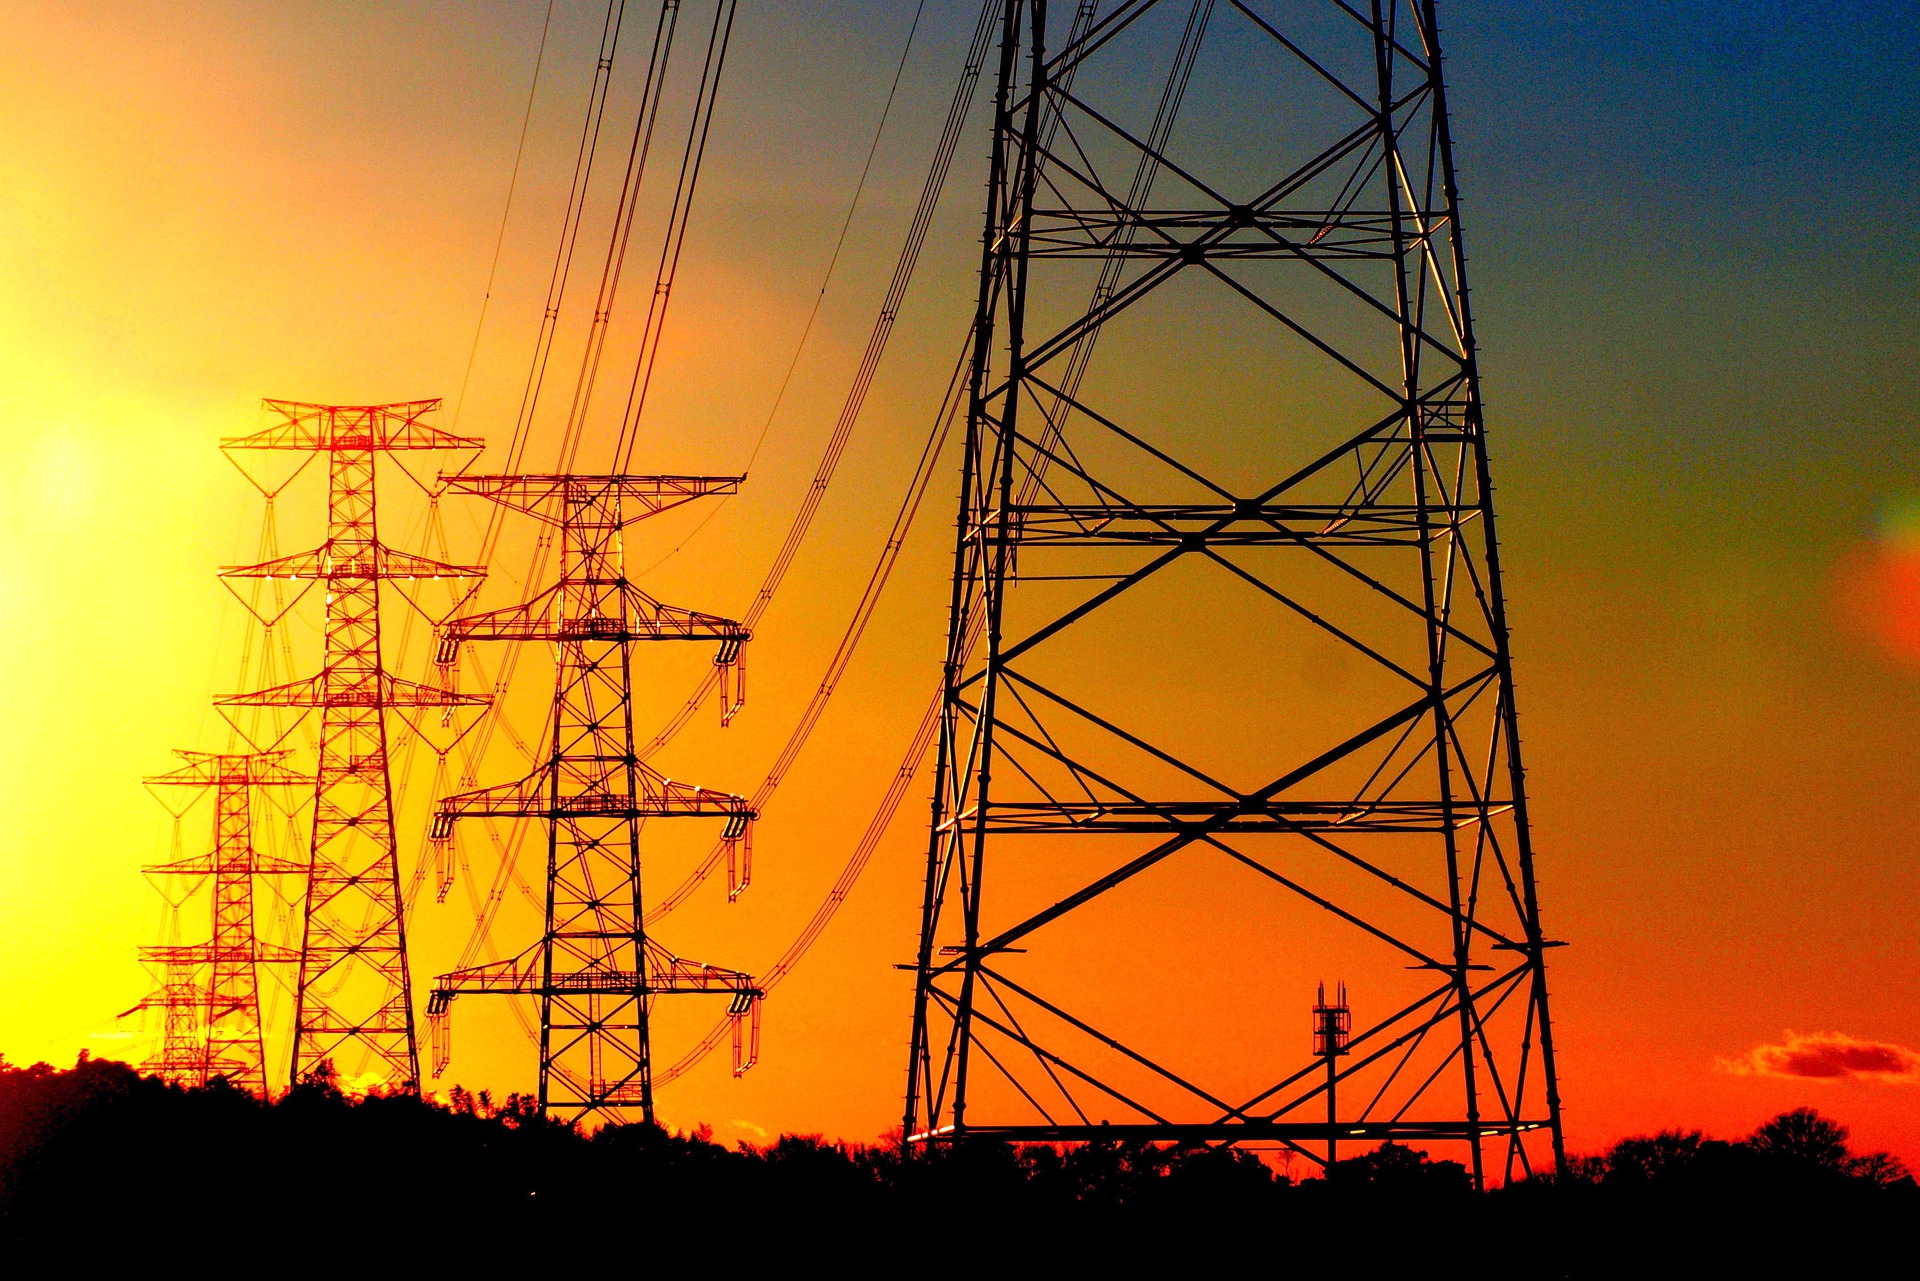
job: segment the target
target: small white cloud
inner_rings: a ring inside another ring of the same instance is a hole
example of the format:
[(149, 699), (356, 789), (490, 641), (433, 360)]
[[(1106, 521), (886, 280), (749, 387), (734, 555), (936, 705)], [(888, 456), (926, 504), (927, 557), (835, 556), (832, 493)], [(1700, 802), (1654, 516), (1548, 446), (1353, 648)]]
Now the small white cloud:
[(1720, 1059), (1721, 1070), (1737, 1075), (1816, 1080), (1859, 1080), (1895, 1084), (1920, 1084), (1920, 1053), (1897, 1044), (1861, 1040), (1842, 1033), (1824, 1032), (1804, 1035), (1788, 1030), (1783, 1043), (1758, 1045), (1739, 1059)]

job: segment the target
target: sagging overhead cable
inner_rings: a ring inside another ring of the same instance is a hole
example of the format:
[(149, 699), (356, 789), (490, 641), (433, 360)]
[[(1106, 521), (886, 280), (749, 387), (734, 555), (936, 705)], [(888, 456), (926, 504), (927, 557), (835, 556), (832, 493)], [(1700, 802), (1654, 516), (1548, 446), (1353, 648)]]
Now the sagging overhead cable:
[[(943, 191), (995, 28), (1000, 0), (985, 0), (922, 192), (868, 342), (832, 434), (800, 508), (742, 622), (750, 630), (766, 610), (794, 560), (820, 508), (888, 344), (896, 316), (913, 277), (939, 199)], [(719, 673), (709, 671), (686, 702), (640, 751), (643, 760), (657, 753), (690, 721), (718, 688)]]
[[(780, 383), (752, 449), (739, 471), (750, 475), (782, 406), (811, 336), (831, 284), (862, 197), (899, 88), (926, 2), (921, 0), (916, 7), (892, 82), (822, 279)], [(659, 567), (699, 535), (730, 499), (724, 498), (709, 507), (706, 514), (677, 544), (638, 572), (641, 577)]]
[(661, 107), (680, 7), (676, 0), (668, 0), (661, 6), (619, 196), (615, 203), (616, 216), (605, 255), (588, 334), (562, 439), (562, 471), (570, 471), (582, 436), (608, 334)]
[(555, 0), (548, 1), (536, 54), (534, 69), (508, 184), (508, 190), (469, 354), (449, 430), (457, 432), (485, 324), (515, 198), (534, 106), (541, 77)]
[[(605, 255), (594, 314), (561, 450), (568, 453), (581, 430), (631, 228), (677, 27), (679, 0), (661, 0), (612, 235)], [(567, 208), (527, 384), (509, 448), (507, 470), (520, 470), (529, 441), (586, 204), (624, 10), (624, 0), (610, 0)], [(531, 752), (504, 720), (504, 696), (519, 662), (520, 646), (508, 645), (491, 682), (491, 707), (475, 727), (471, 744), (463, 744), (459, 790), (472, 789), (496, 729), (504, 729), (524, 756)], [(500, 898), (521, 838), (517, 833), (506, 842), (490, 832), (503, 857), (490, 902)], [(498, 544), (503, 509), (492, 506), (482, 547), (483, 559), (490, 560)], [(552, 547), (544, 535), (536, 544), (524, 582), (540, 580)]]
[[(697, 177), (700, 150), (704, 148), (706, 128), (702, 121), (710, 121), (712, 96), (725, 55), (724, 42), (731, 29), (732, 8), (728, 5), (716, 12), (714, 36), (709, 43), (706, 72), (703, 76), (700, 98), (706, 105), (704, 110), (696, 108), (694, 128), (688, 141), (695, 153), (691, 166), (683, 160), (681, 186), (686, 198), (676, 197), (676, 211), (690, 206), (691, 188)], [(991, 32), (996, 0), (989, 0), (976, 31), (968, 63), (969, 71), (961, 78), (964, 95), (956, 93), (959, 104), (955, 111), (950, 111), (948, 124), (943, 133), (935, 165), (937, 177), (930, 174), (929, 182), (935, 186), (932, 198), (922, 197), (926, 212), (930, 216), (932, 199), (937, 199), (939, 185), (944, 183), (946, 169), (950, 164), (959, 125), (971, 100), (971, 82), (976, 79), (984, 50), (983, 33)], [(502, 858), (488, 893), (475, 904), (475, 927), (462, 954), (461, 965), (470, 964), (480, 955), (497, 909), (504, 900), (507, 880), (514, 879), (514, 856), (519, 841), (513, 840), (501, 849)], [(836, 442), (829, 446), (829, 458), (823, 462), (810, 492), (810, 505), (795, 522), (796, 530), (790, 533), (784, 553), (784, 562), (789, 563), (824, 492), (826, 479), (830, 477), (865, 394), (864, 383), (850, 399), (853, 409), (843, 412), (841, 425), (836, 429)], [(916, 9), (873, 141), (834, 250), (820, 294), (824, 295), (853, 217), (881, 136), (892, 108), (896, 92), (917, 31), (920, 11)], [(487, 734), (494, 726), (497, 716), (491, 713), (481, 726), (477, 744), (468, 754), (463, 775), (464, 785), (470, 786), (474, 766), (484, 754)], [(670, 223), (666, 249), (663, 253), (663, 274), (668, 272), (677, 256), (677, 244), (684, 235), (685, 213), (677, 213)], [(657, 85), (665, 73), (664, 63), (671, 39), (664, 41), (656, 34), (654, 58), (649, 61), (648, 85)], [(783, 564), (763, 587), (756, 601), (755, 618), (786, 570)], [(498, 707), (498, 696), (512, 670), (514, 656), (511, 652), (504, 657), (494, 685)], [(889, 293), (897, 310), (898, 295), (904, 291), (902, 272), (896, 268), (896, 288)], [(614, 244), (609, 246), (609, 255), (624, 253), (624, 233), (619, 233)], [(863, 366), (866, 383), (871, 380), (871, 365), (877, 363), (877, 352)], [(916, 215), (915, 224), (923, 240), (926, 216)], [(577, 427), (569, 431), (568, 450), (577, 446)], [(649, 319), (649, 332), (657, 332), (658, 316)], [(709, 686), (695, 696), (701, 700), (712, 690)], [(528, 581), (538, 576), (538, 562)], [(906, 276), (912, 275), (910, 262), (904, 271)], [(656, 289), (655, 302), (660, 305), (660, 294)], [(610, 298), (602, 309), (610, 309)], [(516, 440), (523, 438), (524, 433), (517, 433)], [(797, 350), (794, 359), (796, 364), (800, 355)], [(630, 208), (626, 220), (631, 223)], [(495, 845), (502, 844), (496, 835)]]
[[(737, 0), (721, 0), (716, 7), (713, 25), (664, 241), (653, 293), (649, 300), (648, 311), (614, 456), (618, 473), (629, 471), (640, 419), (651, 380), (700, 175), (737, 7)], [(563, 470), (570, 470), (579, 443), (576, 437), (563, 457)]]
[[(561, 233), (550, 277), (531, 363), (505, 461), (505, 470), (517, 471), (521, 469), (553, 344), (572, 261), (584, 216), (585, 198), (591, 179), (624, 12), (625, 0), (608, 0), (580, 142), (577, 151)], [(480, 555), (481, 563), (491, 563), (502, 523), (497, 515), (490, 516)]]
[[(868, 585), (828, 665), (828, 669), (788, 739), (754, 795), (755, 808), (764, 809), (810, 738), (848, 665), (877, 605), (917, 512), (924, 489), (959, 406), (970, 344), (964, 342), (940, 410), (933, 424), (919, 464), (886, 545), (868, 581)], [(738, 898), (750, 878), (750, 870), (728, 860), (731, 850), (717, 843), (700, 865), (652, 909), (647, 919), (651, 923), (659, 920), (689, 898), (726, 860), (730, 871), (728, 899)], [(967, 90), (967, 75), (977, 78), (979, 65), (984, 58), (998, 7), (992, 2), (984, 5), (961, 88)], [(1172, 113), (1178, 112), (1178, 92), (1172, 87), (1177, 83), (1183, 90), (1192, 55), (1183, 52), (1169, 83), (1168, 95), (1163, 96), (1161, 113), (1170, 129)], [(1097, 17), (1097, 0), (1083, 0), (1076, 11), (1069, 38), (1081, 39)], [(675, 722), (645, 750), (654, 751), (697, 711), (705, 692), (701, 689), (677, 715)], [(786, 564), (806, 529), (801, 520), (811, 521), (812, 512), (806, 505), (789, 536)], [(956, 94), (957, 115), (949, 114), (950, 130), (942, 136), (943, 147), (967, 113), (960, 93)], [(747, 616), (749, 627), (771, 597), (771, 589), (764, 589)], [(884, 348), (884, 325), (890, 324), (891, 317), (884, 306), (880, 324), (876, 324), (875, 337)], [(1057, 115), (1051, 115), (1044, 135), (1050, 139), (1058, 124)], [(853, 418), (844, 410), (840, 426), (851, 429)], [(864, 399), (864, 384), (856, 383), (855, 394)], [(786, 570), (784, 564), (776, 559), (775, 570), (782, 575)], [(858, 405), (850, 395), (851, 414), (857, 416)], [(870, 340), (869, 350), (877, 364), (874, 342)], [(916, 219), (915, 227), (923, 234), (925, 224)], [(872, 369), (862, 364), (870, 384)], [(1064, 78), (1063, 91), (1071, 82), (1071, 75)], [(1197, 46), (1197, 34), (1190, 37), (1189, 42)], [(817, 497), (811, 495), (815, 511), (818, 505)], [(777, 580), (771, 574), (769, 581), (777, 586)], [(896, 268), (896, 282), (902, 273)], [(929, 190), (934, 178), (929, 174)], [(923, 203), (929, 193), (923, 190)], [(823, 459), (823, 471), (829, 464)], [(911, 265), (905, 273), (910, 277)]]
[[(946, 393), (884, 547), (874, 567), (852, 619), (828, 663), (826, 671), (796, 725), (750, 801), (757, 813), (769, 802), (820, 721), (871, 620), (912, 527), (952, 427), (964, 402), (967, 348), (964, 344)], [(717, 842), (704, 861), (671, 892), (649, 910), (645, 923), (651, 926), (682, 904), (731, 854), (730, 846)], [(737, 898), (750, 878), (750, 869), (742, 868), (739, 875), (730, 876), (729, 898)]]

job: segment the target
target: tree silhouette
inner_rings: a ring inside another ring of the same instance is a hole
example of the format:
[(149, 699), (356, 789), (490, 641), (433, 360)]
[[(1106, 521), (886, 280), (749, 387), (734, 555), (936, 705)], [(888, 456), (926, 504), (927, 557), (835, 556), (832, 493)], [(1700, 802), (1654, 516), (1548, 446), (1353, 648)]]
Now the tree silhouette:
[(1617, 1184), (1645, 1184), (1676, 1177), (1690, 1171), (1699, 1159), (1706, 1141), (1701, 1131), (1664, 1130), (1653, 1135), (1632, 1137), (1616, 1143), (1606, 1154), (1603, 1180)]
[(348, 1095), (324, 1072), (268, 1104), (221, 1083), (193, 1091), (84, 1056), (72, 1069), (0, 1065), (0, 1259), (103, 1263), (122, 1245), (150, 1266), (156, 1242), (185, 1246), (182, 1226), (218, 1220), (223, 1249), (266, 1259), (285, 1253), (290, 1213), (304, 1214), (308, 1240), (349, 1240), (362, 1257), (498, 1271), (517, 1244), (581, 1239), (582, 1224), (602, 1229), (568, 1251), (570, 1262), (694, 1262), (841, 1263), (860, 1271), (862, 1259), (926, 1257), (946, 1270), (1012, 1258), (1134, 1273), (1167, 1261), (1193, 1267), (1202, 1241), (1207, 1267), (1248, 1264), (1270, 1272), (1283, 1249), (1307, 1265), (1449, 1277), (1431, 1253), (1439, 1232), (1463, 1227), (1512, 1251), (1518, 1276), (1777, 1275), (1790, 1260), (1817, 1268), (1840, 1240), (1856, 1251), (1904, 1241), (1920, 1211), (1920, 1192), (1903, 1164), (1887, 1153), (1852, 1154), (1845, 1127), (1805, 1108), (1776, 1117), (1736, 1144), (1681, 1129), (1634, 1137), (1572, 1164), (1567, 1175), (1474, 1194), (1460, 1164), (1387, 1143), (1296, 1184), (1246, 1150), (1109, 1141), (1063, 1148), (976, 1142), (904, 1152), (896, 1139), (867, 1147), (790, 1134), (762, 1146), (719, 1146), (705, 1127), (681, 1135), (644, 1125), (609, 1126), (589, 1135), (542, 1115), (535, 1099), (515, 1094), (496, 1107), (488, 1096), (454, 1088), (447, 1104), (404, 1094)]
[(1328, 1183), (1337, 1186), (1362, 1186), (1398, 1192), (1417, 1192), (1429, 1195), (1443, 1195), (1469, 1192), (1471, 1185), (1464, 1167), (1457, 1162), (1432, 1160), (1426, 1153), (1389, 1140), (1372, 1151), (1356, 1157), (1336, 1162), (1328, 1173)]
[(1846, 1173), (1853, 1178), (1880, 1188), (1886, 1188), (1904, 1183), (1911, 1186), (1913, 1178), (1906, 1165), (1897, 1157), (1887, 1152), (1880, 1151), (1849, 1158), (1845, 1165)]
[(1761, 1156), (1812, 1171), (1842, 1173), (1849, 1162), (1848, 1128), (1826, 1118), (1811, 1108), (1803, 1107), (1779, 1115), (1760, 1126), (1746, 1141), (1746, 1146)]

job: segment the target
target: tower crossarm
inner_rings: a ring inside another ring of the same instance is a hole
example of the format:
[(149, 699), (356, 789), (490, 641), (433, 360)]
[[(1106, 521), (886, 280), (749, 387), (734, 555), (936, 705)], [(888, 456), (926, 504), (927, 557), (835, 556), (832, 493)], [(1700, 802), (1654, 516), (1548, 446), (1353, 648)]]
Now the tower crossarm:
[(260, 690), (224, 696), (215, 700), (216, 706), (285, 707), (446, 707), (484, 705), (489, 701), (485, 696), (460, 693), (411, 681), (380, 671), (378, 688), (369, 678), (364, 689), (342, 689), (324, 673)]
[(332, 405), (269, 399), (263, 400), (264, 411), (280, 420), (254, 433), (221, 439), (224, 450), (304, 450), (308, 451), (365, 450), (479, 450), (485, 443), (477, 438), (461, 436), (430, 426), (423, 420), (442, 405), (440, 397), (373, 405)]
[(764, 997), (764, 991), (749, 974), (679, 957), (652, 939), (646, 939), (645, 946), (648, 963), (648, 988), (651, 992), (668, 994), (730, 993), (736, 998), (736, 1008), (744, 1001), (756, 1001)]
[(745, 476), (703, 476), (539, 474), (464, 475), (443, 473), (439, 482), (448, 491), (482, 497), (555, 525), (565, 522), (567, 509), (589, 504), (621, 511), (620, 525), (627, 525), (702, 497), (734, 494)]
[(436, 980), (427, 1008), (430, 1015), (444, 1014), (456, 996), (471, 994), (562, 996), (619, 995), (639, 996), (717, 994), (730, 995), (742, 1013), (746, 1005), (763, 997), (764, 991), (750, 974), (679, 957), (650, 938), (642, 941), (645, 972), (607, 967), (584, 968), (561, 975), (543, 975), (542, 950), (536, 947), (512, 958), (441, 974)]
[[(727, 821), (723, 839), (738, 839), (758, 813), (745, 797), (670, 779), (642, 765), (636, 765), (637, 794), (609, 786), (555, 796), (552, 767), (545, 767), (516, 782), (456, 794), (442, 799), (431, 829), (431, 839), (447, 839), (454, 823), (459, 818), (483, 817), (564, 819), (595, 818), (634, 820), (650, 818), (720, 818)], [(616, 771), (608, 777), (610, 782), (625, 771)]]
[(282, 750), (257, 753), (211, 753), (180, 749), (175, 752), (186, 763), (166, 773), (148, 776), (142, 781), (150, 786), (186, 786), (203, 787), (236, 786), (310, 786), (311, 778), (287, 768), (284, 763), (290, 752)]
[(485, 567), (451, 564), (393, 549), (376, 542), (369, 551), (336, 547), (334, 539), (317, 548), (250, 565), (224, 566), (218, 571), (222, 578), (236, 579), (343, 580), (430, 580), (486, 577)]
[(144, 946), (140, 948), (140, 959), (145, 962), (166, 965), (189, 966), (226, 962), (239, 964), (260, 963), (296, 964), (301, 957), (298, 949), (253, 941), (243, 945), (229, 946), (209, 943)]
[[(175, 875), (210, 876), (229, 869), (229, 864), (220, 856), (211, 853), (192, 856), (163, 863), (143, 865), (142, 872), (149, 875)], [(251, 875), (305, 875), (309, 870), (306, 864), (284, 859), (265, 857), (254, 853), (244, 868)]]
[(440, 626), (436, 662), (445, 667), (457, 662), (459, 646), (466, 641), (535, 640), (563, 642), (716, 641), (722, 647), (716, 661), (731, 663), (752, 632), (741, 622), (660, 602), (625, 581), (613, 584), (619, 595), (598, 613), (568, 618), (564, 603), (579, 596), (576, 583), (560, 583), (520, 604), (448, 621)]

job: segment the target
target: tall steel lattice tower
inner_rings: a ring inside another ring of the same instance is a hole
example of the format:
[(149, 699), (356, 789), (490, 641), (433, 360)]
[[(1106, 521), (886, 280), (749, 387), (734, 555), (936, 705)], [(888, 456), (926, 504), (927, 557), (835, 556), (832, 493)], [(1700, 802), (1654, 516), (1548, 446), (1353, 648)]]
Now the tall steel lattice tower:
[(304, 579), (325, 584), (324, 656), (320, 672), (309, 678), (218, 700), (228, 706), (320, 709), (313, 826), (296, 997), (291, 1072), (298, 1081), (328, 1062), (346, 1079), (376, 1078), (390, 1088), (418, 1090), (419, 1073), (393, 815), (393, 789), (388, 760), (387, 709), (485, 702), (396, 677), (382, 665), (379, 587), (388, 580), (483, 577), (481, 568), (444, 564), (387, 547), (377, 535), (376, 464), (379, 455), (400, 451), (477, 450), (483, 442), (439, 430), (424, 421), (441, 403), (434, 399), (379, 405), (322, 405), (269, 400), (264, 405), (280, 421), (254, 434), (222, 440), (226, 451), (291, 450), (325, 455), (329, 462), (327, 539), (318, 549), (222, 571), (223, 577)]
[(702, 496), (734, 493), (741, 478), (608, 475), (446, 476), (448, 490), (481, 496), (558, 526), (562, 557), (559, 582), (520, 605), (450, 621), (441, 628), (437, 659), (451, 668), (467, 641), (546, 641), (554, 645), (557, 672), (545, 761), (524, 779), (443, 799), (433, 835), (450, 840), (456, 819), (482, 816), (544, 819), (549, 835), (544, 926), (540, 940), (517, 956), (441, 975), (430, 1000), (430, 1017), (444, 1020), (455, 997), (465, 993), (532, 995), (539, 1003), (539, 1099), (545, 1112), (569, 1121), (606, 1121), (636, 1109), (646, 1123), (654, 1118), (649, 1016), (656, 997), (679, 994), (725, 994), (735, 1023), (735, 1071), (751, 1064), (742, 1040), (761, 994), (750, 975), (678, 958), (645, 933), (639, 833), (648, 818), (719, 818), (728, 841), (744, 841), (755, 814), (746, 798), (666, 778), (640, 761), (635, 748), (632, 699), (632, 648), (637, 641), (716, 642), (722, 671), (735, 666), (749, 631), (737, 622), (664, 604), (642, 593), (626, 576), (622, 532), (627, 525)]
[(146, 874), (211, 881), (211, 936), (207, 943), (162, 945), (142, 949), (142, 960), (160, 969), (160, 992), (142, 1005), (163, 1010), (162, 1052), (146, 1064), (147, 1069), (176, 1084), (199, 1087), (218, 1077), (263, 1098), (267, 1093), (257, 965), (295, 962), (299, 955), (290, 949), (259, 942), (254, 925), (254, 879), (259, 876), (304, 874), (304, 865), (260, 855), (255, 849), (252, 807), (255, 789), (305, 785), (309, 780), (284, 766), (286, 752), (221, 754), (182, 750), (183, 766), (145, 780), (150, 787), (209, 789), (214, 793), (214, 842), (210, 852), (146, 867)]
[[(1106, 11), (1006, 0), (935, 789), (905, 1112), (908, 1139), (1276, 1141), (1319, 1163), (1339, 1143), (1412, 1142), (1514, 1178), (1562, 1155), (1536, 883), (1434, 3), (1123, 0)], [(1354, 1025), (1340, 1057), (1315, 1056), (1297, 1014), (1330, 956), (1356, 985)]]

